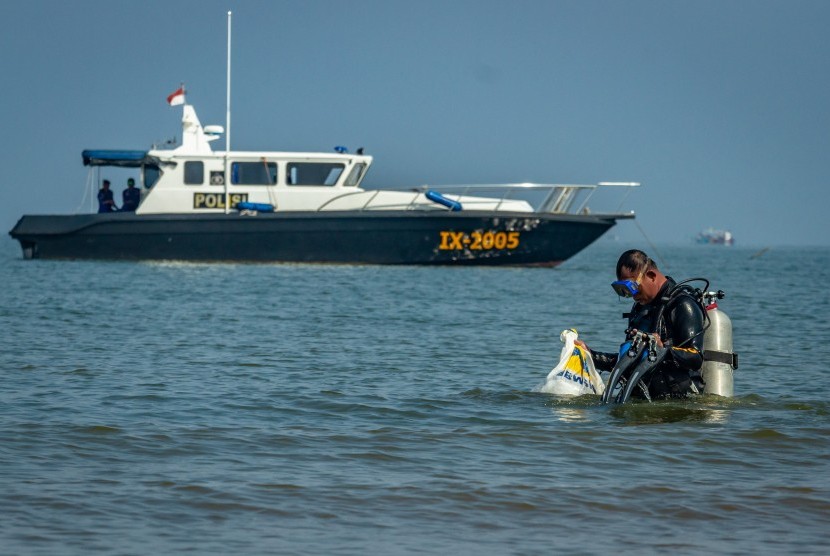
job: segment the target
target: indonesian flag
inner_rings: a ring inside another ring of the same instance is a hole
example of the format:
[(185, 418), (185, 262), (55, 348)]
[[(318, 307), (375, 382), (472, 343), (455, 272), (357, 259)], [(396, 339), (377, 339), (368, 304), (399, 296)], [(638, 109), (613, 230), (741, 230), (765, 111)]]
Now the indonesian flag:
[(167, 97), (167, 101), (170, 106), (175, 106), (184, 104), (185, 100), (185, 91), (183, 87), (179, 87), (176, 91), (172, 93)]

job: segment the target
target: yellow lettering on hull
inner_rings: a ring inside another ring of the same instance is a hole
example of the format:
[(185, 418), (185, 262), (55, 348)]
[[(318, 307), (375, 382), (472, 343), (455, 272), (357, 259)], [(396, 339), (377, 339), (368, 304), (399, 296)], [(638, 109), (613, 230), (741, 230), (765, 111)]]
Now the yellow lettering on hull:
[(467, 234), (463, 232), (447, 231), (440, 231), (440, 240), (438, 250), (461, 250), (468, 249), (472, 251), (481, 250), (512, 250), (517, 248), (520, 244), (520, 232), (490, 231), (481, 232), (477, 231)]
[[(226, 197), (223, 193), (194, 193), (193, 198), (193, 209), (224, 209)], [(236, 193), (230, 195), (230, 208), (234, 207), (241, 202), (247, 202), (248, 198), (248, 193)]]

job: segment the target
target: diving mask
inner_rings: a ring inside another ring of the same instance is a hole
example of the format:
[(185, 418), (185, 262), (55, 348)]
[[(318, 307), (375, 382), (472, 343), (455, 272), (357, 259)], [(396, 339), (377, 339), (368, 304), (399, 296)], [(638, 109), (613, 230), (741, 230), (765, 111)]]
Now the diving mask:
[(631, 280), (619, 280), (612, 283), (611, 285), (614, 291), (621, 297), (635, 297), (639, 292), (639, 283)]
[(616, 294), (623, 297), (634, 297), (639, 293), (641, 281), (645, 273), (645, 268), (638, 276), (636, 280), (631, 280), (627, 279), (614, 281), (611, 285)]

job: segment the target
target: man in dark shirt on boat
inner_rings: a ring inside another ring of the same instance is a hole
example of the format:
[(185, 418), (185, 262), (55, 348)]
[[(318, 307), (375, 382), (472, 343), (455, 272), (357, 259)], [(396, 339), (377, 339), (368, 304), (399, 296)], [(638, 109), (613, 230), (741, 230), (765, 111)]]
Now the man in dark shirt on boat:
[[(672, 278), (662, 274), (655, 263), (643, 251), (629, 250), (622, 254), (617, 262), (616, 275), (618, 280), (611, 285), (618, 294), (624, 297), (633, 297), (635, 303), (627, 317), (629, 321), (627, 335), (630, 339), (640, 331), (655, 337), (656, 346), (668, 348), (666, 356), (653, 372), (642, 377), (650, 398), (682, 397), (703, 391), (703, 382), (700, 371), (703, 363), (703, 343), (704, 321), (703, 309), (687, 286), (678, 286)], [(617, 362), (619, 355), (615, 353), (604, 353), (591, 350), (596, 368), (603, 371), (611, 371)], [(634, 395), (646, 397), (637, 388)]]
[(106, 213), (118, 210), (114, 202), (113, 193), (110, 189), (110, 180), (103, 180), (101, 188), (98, 193), (98, 200), (99, 204), (98, 213)]
[(128, 187), (123, 191), (122, 195), (123, 201), (121, 211), (125, 211), (134, 212), (137, 208), (140, 201), (140, 190), (135, 187), (135, 181), (133, 178), (129, 178), (127, 182)]

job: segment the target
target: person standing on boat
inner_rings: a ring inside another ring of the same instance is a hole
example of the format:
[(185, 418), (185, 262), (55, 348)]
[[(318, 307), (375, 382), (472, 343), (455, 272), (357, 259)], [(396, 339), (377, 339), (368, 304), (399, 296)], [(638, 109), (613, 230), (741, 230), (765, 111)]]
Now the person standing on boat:
[(127, 189), (123, 190), (122, 197), (123, 201), (121, 211), (125, 211), (134, 212), (137, 208), (140, 201), (140, 191), (135, 186), (135, 181), (133, 178), (129, 178), (127, 182)]
[[(678, 286), (672, 278), (663, 274), (652, 260), (641, 250), (628, 250), (621, 255), (616, 266), (617, 281), (611, 284), (616, 293), (624, 297), (632, 297), (635, 302), (630, 313), (626, 314), (629, 319), (627, 335), (630, 339), (638, 332), (644, 332), (655, 337), (656, 346), (669, 348), (667, 355), (651, 375), (646, 378), (649, 396), (653, 399), (683, 397), (689, 394), (702, 392), (704, 384), (702, 379), (704, 318), (703, 309), (688, 287)], [(597, 370), (611, 371), (617, 362), (619, 354), (594, 351), (581, 342), (583, 347), (590, 350)]]
[(102, 187), (98, 193), (98, 200), (99, 204), (98, 213), (105, 213), (118, 210), (114, 202), (113, 193), (110, 189), (110, 181), (105, 179), (102, 183)]

